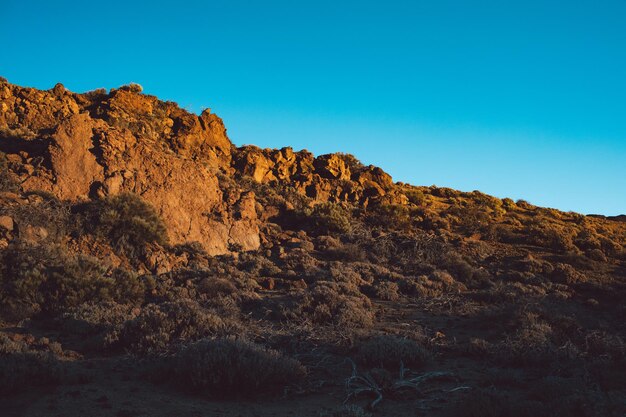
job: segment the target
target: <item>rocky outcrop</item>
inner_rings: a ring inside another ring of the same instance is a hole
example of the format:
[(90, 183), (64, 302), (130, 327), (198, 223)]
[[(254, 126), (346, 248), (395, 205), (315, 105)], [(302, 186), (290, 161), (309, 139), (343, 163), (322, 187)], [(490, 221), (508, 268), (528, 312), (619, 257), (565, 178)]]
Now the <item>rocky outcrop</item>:
[(355, 203), (365, 206), (371, 203), (382, 204), (406, 204), (406, 197), (395, 187), (391, 177), (381, 169), (373, 166), (362, 166), (352, 155), (338, 154), (328, 154), (315, 157), (308, 151), (295, 152), (290, 148), (284, 148), (279, 150), (263, 149), (253, 146), (238, 148), (233, 155), (233, 165), (239, 174), (250, 177), (261, 183), (289, 185), (298, 192), (317, 201), (325, 201)]
[(101, 90), (83, 94), (70, 93), (60, 84), (47, 91), (19, 87), (0, 81), (0, 151), (6, 153), (10, 168), (18, 177), (24, 191), (39, 189), (50, 192), (62, 199), (75, 200), (101, 197), (127, 191), (137, 193), (154, 206), (165, 221), (172, 243), (199, 241), (210, 254), (226, 253), (231, 245), (237, 245), (245, 250), (256, 249), (259, 245), (259, 230), (255, 207), (254, 194), (240, 190), (231, 190), (226, 197), (220, 187), (218, 173), (227, 174), (231, 171), (231, 159), (233, 148), (221, 119), (207, 111), (198, 116), (187, 112), (173, 103), (160, 101), (155, 97), (145, 95), (132, 88), (123, 88), (109, 92)]
[(18, 178), (22, 191), (41, 190), (52, 193), (61, 199), (74, 201), (131, 192), (138, 194), (154, 206), (167, 225), (171, 243), (200, 242), (210, 254), (227, 253), (229, 248), (256, 249), (261, 245), (255, 193), (242, 188), (237, 178), (249, 176), (256, 182), (286, 186), (309, 198), (312, 204), (325, 201), (358, 204), (364, 207), (370, 204), (405, 204), (407, 199), (393, 183), (391, 177), (379, 168), (363, 165), (350, 155), (331, 154), (315, 157), (306, 150), (295, 152), (290, 148), (276, 150), (247, 146), (236, 149), (228, 138), (222, 120), (207, 109), (198, 116), (188, 112), (171, 102), (164, 102), (153, 96), (142, 94), (139, 85), (130, 85), (108, 91), (102, 89), (82, 94), (70, 92), (60, 84), (47, 91), (15, 86), (0, 78), (0, 152), (5, 153), (11, 173)]

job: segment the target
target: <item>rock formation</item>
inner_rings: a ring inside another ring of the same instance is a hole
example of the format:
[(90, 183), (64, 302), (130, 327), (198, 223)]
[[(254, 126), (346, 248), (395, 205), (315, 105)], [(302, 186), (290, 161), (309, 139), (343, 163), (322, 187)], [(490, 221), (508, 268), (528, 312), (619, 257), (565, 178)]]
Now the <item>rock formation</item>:
[(138, 194), (154, 206), (166, 223), (172, 243), (199, 241), (210, 254), (226, 253), (232, 244), (247, 250), (257, 249), (260, 242), (255, 196), (252, 191), (230, 186), (226, 194), (223, 183), (236, 176), (248, 176), (260, 183), (282, 183), (316, 201), (359, 203), (364, 206), (371, 203), (405, 203), (406, 197), (396, 190), (390, 176), (379, 168), (363, 166), (350, 155), (332, 154), (315, 157), (308, 151), (295, 152), (290, 148), (271, 150), (248, 146), (236, 149), (228, 138), (222, 119), (206, 110), (199, 116), (188, 112), (171, 102), (163, 102), (153, 96), (142, 94), (140, 86), (131, 84), (108, 92), (102, 89), (80, 94), (67, 91), (61, 83), (46, 91), (20, 87), (0, 79), (0, 151), (6, 154), (10, 171), (17, 175), (22, 190), (45, 190), (60, 198), (73, 201), (131, 192)]

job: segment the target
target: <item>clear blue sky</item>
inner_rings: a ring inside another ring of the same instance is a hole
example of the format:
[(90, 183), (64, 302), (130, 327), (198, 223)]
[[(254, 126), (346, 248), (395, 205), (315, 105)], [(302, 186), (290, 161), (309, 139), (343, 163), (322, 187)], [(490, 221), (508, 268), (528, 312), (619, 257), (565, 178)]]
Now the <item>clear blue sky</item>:
[(174, 101), (195, 112), (207, 106), (224, 118), (233, 143), (275, 147), (307, 148), (317, 154), (338, 151), (353, 153), (364, 162), (381, 166), (399, 180), (416, 184), (446, 186), (468, 191), (476, 189), (501, 197), (523, 198), (540, 205), (581, 212), (612, 215), (626, 213), (626, 0), (583, 1), (417, 1), (237, 1), (46, 1), (0, 0), (0, 74), (14, 83), (48, 89), (59, 81), (74, 91), (116, 87), (132, 81), (142, 84), (146, 93)]

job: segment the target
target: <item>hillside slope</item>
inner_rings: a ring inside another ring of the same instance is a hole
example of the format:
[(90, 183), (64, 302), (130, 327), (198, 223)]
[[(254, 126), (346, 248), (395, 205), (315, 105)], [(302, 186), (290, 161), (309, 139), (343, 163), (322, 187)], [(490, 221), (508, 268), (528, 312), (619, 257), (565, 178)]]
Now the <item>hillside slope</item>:
[(361, 405), (378, 415), (517, 416), (622, 416), (626, 410), (626, 303), (626, 223), (623, 219), (567, 213), (473, 192), (396, 183), (379, 167), (365, 166), (349, 154), (323, 154), (233, 146), (221, 119), (206, 110), (199, 116), (141, 92), (137, 84), (76, 95), (59, 84), (47, 91), (15, 86), (0, 78), (0, 323), (0, 405), (11, 415), (280, 415), (341, 416), (364, 415)]

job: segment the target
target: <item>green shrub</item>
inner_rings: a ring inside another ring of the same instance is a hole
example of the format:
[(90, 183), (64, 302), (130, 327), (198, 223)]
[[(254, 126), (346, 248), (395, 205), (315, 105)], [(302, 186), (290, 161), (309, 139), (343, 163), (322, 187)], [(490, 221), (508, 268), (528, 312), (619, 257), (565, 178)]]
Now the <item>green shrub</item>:
[(438, 187), (434, 185), (430, 187), (430, 193), (435, 196), (437, 197), (444, 198), (451, 198), (459, 195), (459, 191), (457, 191), (453, 189), (445, 187)]
[(417, 189), (410, 189), (405, 192), (406, 197), (408, 198), (409, 202), (417, 206), (421, 206), (424, 205), (427, 200), (426, 194), (422, 191)]
[[(461, 206), (453, 205), (444, 213), (445, 217), (449, 218), (452, 224), (457, 227), (461, 233), (470, 234), (476, 233), (486, 228), (490, 223), (492, 218), (486, 207), (478, 206)], [(502, 214), (501, 211), (493, 211), (495, 216)]]
[(404, 231), (412, 229), (416, 211), (404, 205), (392, 204), (383, 204), (370, 207), (366, 214), (366, 220), (370, 225), (380, 227), (387, 230), (402, 230)]
[(418, 368), (424, 366), (432, 357), (429, 351), (413, 340), (394, 336), (385, 335), (377, 337), (371, 339), (359, 346), (356, 356), (356, 360), (367, 366), (385, 368), (395, 370), (399, 369), (401, 363), (407, 367)]
[(350, 232), (352, 228), (351, 221), (351, 216), (350, 212), (339, 205), (334, 203), (327, 202), (315, 205), (313, 208), (308, 214), (313, 231), (318, 234), (342, 234)]
[(350, 170), (352, 174), (358, 173), (362, 171), (366, 168), (361, 161), (357, 159), (354, 155), (347, 153), (336, 153), (335, 155), (342, 159)]
[(120, 90), (128, 91), (134, 93), (140, 93), (143, 91), (143, 87), (140, 84), (132, 82), (130, 83), (119, 87), (119, 91)]
[(200, 392), (213, 398), (254, 397), (264, 394), (280, 393), (288, 384), (298, 383), (305, 375), (306, 370), (297, 360), (286, 357), (276, 351), (243, 340), (221, 339), (214, 340), (206, 339), (190, 345), (179, 351), (172, 362), (170, 370), (176, 380), (180, 382), (182, 386), (196, 392)]
[(93, 302), (110, 300), (135, 303), (142, 299), (145, 291), (143, 284), (136, 275), (123, 269), (106, 267), (95, 258), (83, 255), (70, 255), (60, 248), (55, 246), (26, 247), (12, 246), (4, 252), (0, 272), (0, 298), (3, 316), (9, 320), (19, 320), (33, 316), (40, 312), (56, 315), (68, 309), (89, 301)]
[(79, 208), (84, 217), (83, 226), (88, 232), (107, 238), (119, 249), (132, 252), (148, 243), (157, 243), (161, 245), (167, 244), (168, 240), (166, 226), (153, 207), (136, 194), (128, 193), (124, 193), (100, 200), (96, 200)]

